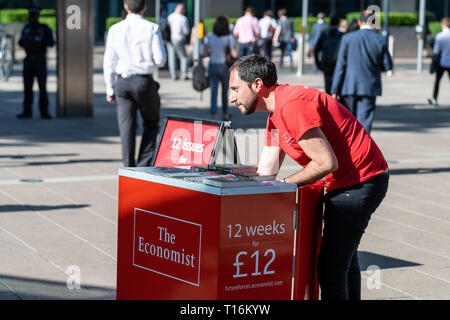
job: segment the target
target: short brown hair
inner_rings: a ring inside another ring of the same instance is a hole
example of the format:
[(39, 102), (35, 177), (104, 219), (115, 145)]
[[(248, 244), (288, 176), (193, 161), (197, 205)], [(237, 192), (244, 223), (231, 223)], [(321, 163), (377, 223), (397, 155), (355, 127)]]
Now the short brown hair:
[(281, 16), (286, 16), (287, 14), (287, 10), (283, 8), (284, 9), (279, 9), (278, 11), (278, 15)]
[(450, 18), (448, 17), (446, 17), (442, 19), (441, 22), (441, 23), (447, 27), (448, 28), (450, 28)]

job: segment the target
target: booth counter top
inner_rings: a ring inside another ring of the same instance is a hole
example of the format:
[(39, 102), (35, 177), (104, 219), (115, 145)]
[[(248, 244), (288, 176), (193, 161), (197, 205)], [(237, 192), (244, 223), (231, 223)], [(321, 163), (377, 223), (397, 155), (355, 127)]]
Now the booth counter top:
[(145, 168), (123, 168), (119, 170), (119, 176), (125, 177), (161, 184), (205, 193), (220, 196), (247, 195), (256, 194), (262, 194), (296, 192), (298, 186), (291, 184), (289, 184), (277, 181), (260, 181), (258, 185), (241, 187), (229, 187), (223, 188), (187, 181), (180, 178), (175, 178), (158, 175), (148, 172), (149, 170)]

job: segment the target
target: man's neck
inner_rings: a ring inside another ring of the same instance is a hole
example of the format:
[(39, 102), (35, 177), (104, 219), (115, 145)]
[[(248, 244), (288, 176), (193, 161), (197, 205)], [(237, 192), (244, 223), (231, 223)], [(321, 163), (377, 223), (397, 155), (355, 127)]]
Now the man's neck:
[(260, 104), (258, 105), (258, 109), (264, 112), (274, 113), (275, 111), (276, 103), (275, 94), (275, 90), (277, 86), (273, 86), (275, 87), (267, 88), (267, 92), (260, 97)]
[(361, 30), (366, 29), (367, 29), (371, 30), (372, 28), (367, 24), (362, 24), (360, 27)]

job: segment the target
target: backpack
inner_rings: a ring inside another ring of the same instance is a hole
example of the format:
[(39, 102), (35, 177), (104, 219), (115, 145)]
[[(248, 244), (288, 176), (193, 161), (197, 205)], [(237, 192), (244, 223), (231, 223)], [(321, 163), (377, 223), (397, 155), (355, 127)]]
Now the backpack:
[(340, 42), (342, 34), (341, 33), (333, 32), (328, 32), (330, 33), (326, 36), (322, 46), (322, 60), (321, 58), (322, 63), (325, 68), (333, 68), (336, 64), (338, 55), (339, 47)]
[(171, 31), (170, 26), (168, 22), (168, 19), (166, 19), (163, 24), (161, 28), (161, 34), (163, 41), (167, 42), (171, 42)]
[(196, 91), (201, 92), (209, 88), (209, 81), (208, 76), (207, 76), (205, 67), (200, 63), (194, 67), (193, 72), (193, 87)]

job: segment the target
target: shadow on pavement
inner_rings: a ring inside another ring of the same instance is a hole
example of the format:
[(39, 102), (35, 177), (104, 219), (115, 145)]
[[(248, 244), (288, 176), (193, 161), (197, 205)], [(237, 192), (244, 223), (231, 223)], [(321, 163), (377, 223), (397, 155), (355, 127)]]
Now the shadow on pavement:
[(85, 205), (79, 204), (81, 205), (59, 205), (55, 206), (39, 205), (0, 205), (0, 213), (14, 212), (29, 211), (51, 211), (55, 210), (72, 209), (80, 209), (90, 207), (90, 205), (83, 204)]
[(86, 287), (81, 282), (81, 288), (70, 290), (65, 282), (61, 282), (38, 279), (36, 279), (10, 276), (8, 275), (0, 275), (0, 300), (115, 300), (115, 289), (87, 285)]
[(80, 154), (71, 153), (73, 154), (46, 154), (26, 155), (0, 155), (0, 159), (8, 159), (17, 160), (29, 158), (37, 158), (56, 157), (68, 157), (77, 156)]
[(402, 175), (415, 174), (413, 175), (420, 174), (430, 174), (435, 173), (450, 172), (450, 168), (409, 168), (405, 169), (390, 169), (389, 171), (391, 175)]
[(427, 105), (415, 105), (395, 104), (397, 105), (381, 106), (377, 106), (374, 124), (374, 130), (385, 131), (423, 132), (436, 128), (446, 128), (450, 127), (450, 106), (442, 106), (434, 108)]
[(386, 269), (397, 268), (408, 267), (419, 266), (420, 264), (413, 262), (403, 260), (381, 255), (369, 252), (363, 251), (358, 251), (358, 258), (360, 266), (360, 270), (363, 271), (367, 270), (369, 266), (376, 266), (380, 269)]

